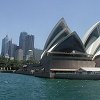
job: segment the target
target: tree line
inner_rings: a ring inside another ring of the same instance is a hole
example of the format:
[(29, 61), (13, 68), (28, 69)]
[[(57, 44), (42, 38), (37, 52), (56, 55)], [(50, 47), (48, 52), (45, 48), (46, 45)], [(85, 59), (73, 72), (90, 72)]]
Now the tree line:
[(34, 67), (34, 64), (39, 64), (39, 62), (34, 60), (30, 60), (24, 61), (25, 60), (20, 61), (16, 60), (11, 60), (7, 58), (3, 57), (0, 57), (0, 68), (4, 68), (10, 70), (17, 70), (22, 68), (24, 64), (25, 65), (33, 65)]

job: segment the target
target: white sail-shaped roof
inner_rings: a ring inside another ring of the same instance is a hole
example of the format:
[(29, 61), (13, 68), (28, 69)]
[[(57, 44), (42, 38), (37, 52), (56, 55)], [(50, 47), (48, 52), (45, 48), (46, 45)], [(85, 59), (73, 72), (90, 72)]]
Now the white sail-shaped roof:
[(54, 51), (61, 52), (65, 52), (72, 53), (70, 52), (75, 51), (85, 53), (85, 49), (83, 44), (81, 40), (77, 34), (78, 33), (74, 32), (70, 34), (63, 38), (51, 48), (47, 51), (50, 52)]
[(48, 38), (45, 44), (43, 54), (42, 52), (41, 59), (42, 59), (44, 55), (48, 52), (66, 52), (71, 53), (75, 51), (75, 52), (86, 53), (85, 50), (85, 48), (81, 40), (77, 34), (76, 32), (71, 32), (71, 31), (67, 25), (63, 17), (55, 26), (48, 37)]
[(100, 50), (97, 52), (96, 53), (93, 57), (93, 61), (97, 56), (100, 56)]
[(58, 33), (60, 33), (59, 36), (62, 34), (60, 32), (64, 30), (65, 28), (67, 31), (66, 35), (71, 33), (71, 31), (67, 25), (64, 19), (65, 18), (61, 18), (55, 26), (48, 37), (44, 47), (45, 50), (52, 41), (53, 44), (52, 40), (57, 36), (58, 36)]
[(45, 54), (51, 47), (52, 49), (52, 45), (53, 46), (59, 41), (63, 38), (67, 36), (69, 34), (71, 34), (71, 31), (67, 25), (64, 19), (65, 18), (61, 18), (57, 24), (55, 26), (48, 37), (47, 41), (46, 42), (44, 47), (44, 51), (41, 56), (42, 59), (43, 55), (45, 55)]
[(93, 42), (87, 50), (87, 53), (93, 55), (95, 55), (97, 51), (100, 46), (100, 36), (98, 39)]
[[(84, 36), (83, 40), (82, 40), (84, 45), (86, 48), (86, 50), (90, 47), (95, 40), (100, 36), (100, 22), (98, 22), (92, 26), (86, 33)], [(87, 53), (88, 53), (88, 52), (87, 51)]]

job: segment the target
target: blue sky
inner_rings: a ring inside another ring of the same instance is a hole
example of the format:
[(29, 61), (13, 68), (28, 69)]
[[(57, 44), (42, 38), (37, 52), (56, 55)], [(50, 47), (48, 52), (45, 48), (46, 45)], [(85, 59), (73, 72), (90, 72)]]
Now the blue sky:
[(0, 0), (0, 49), (1, 51), (1, 47), (2, 39), (6, 36), (4, 35), (8, 34), (9, 38), (12, 38), (13, 42), (17, 44), (18, 44), (20, 32), (25, 31), (31, 34), (35, 35), (35, 47), (41, 49), (43, 49), (43, 47), (48, 36), (52, 29), (59, 20), (60, 20), (63, 16), (66, 21), (66, 22), (72, 31), (76, 31), (81, 38), (82, 38), (85, 32), (94, 24), (98, 21), (100, 20), (100, 0)]

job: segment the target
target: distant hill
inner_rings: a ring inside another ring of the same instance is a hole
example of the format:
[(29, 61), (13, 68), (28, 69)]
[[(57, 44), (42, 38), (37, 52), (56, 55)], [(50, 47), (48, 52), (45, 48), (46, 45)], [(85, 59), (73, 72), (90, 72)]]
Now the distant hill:
[(44, 51), (36, 48), (35, 49), (34, 51), (35, 55), (35, 60), (39, 61), (42, 53)]

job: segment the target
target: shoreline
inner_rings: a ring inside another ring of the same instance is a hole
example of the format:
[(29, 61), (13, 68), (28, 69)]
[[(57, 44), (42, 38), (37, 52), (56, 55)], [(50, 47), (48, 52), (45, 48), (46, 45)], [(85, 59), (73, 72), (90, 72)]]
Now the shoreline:
[(100, 80), (100, 74), (84, 74), (80, 73), (82, 74), (76, 73), (62, 73), (56, 74), (54, 75), (53, 73), (53, 77), (52, 75), (51, 77), (49, 73), (40, 73), (34, 72), (36, 73), (32, 73), (29, 71), (0, 71), (2, 73), (10, 73), (19, 74), (31, 76), (42, 78), (55, 79), (63, 79), (76, 80)]

